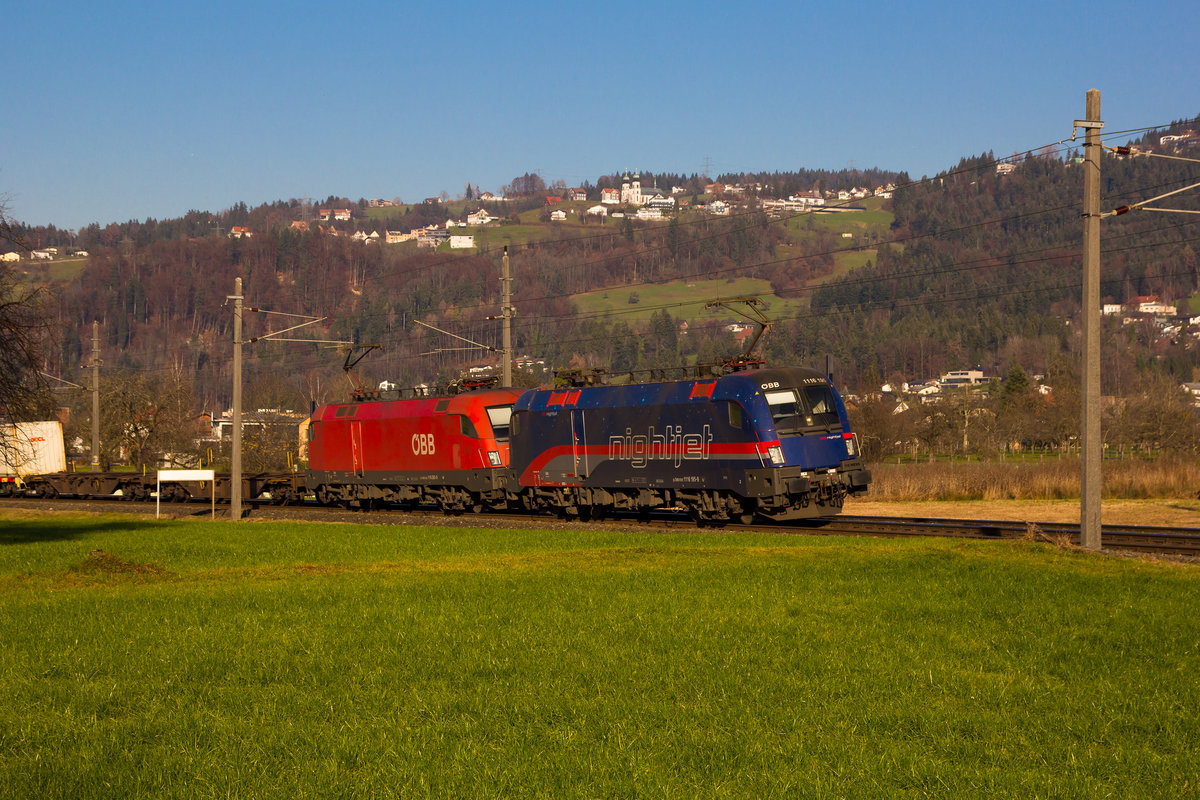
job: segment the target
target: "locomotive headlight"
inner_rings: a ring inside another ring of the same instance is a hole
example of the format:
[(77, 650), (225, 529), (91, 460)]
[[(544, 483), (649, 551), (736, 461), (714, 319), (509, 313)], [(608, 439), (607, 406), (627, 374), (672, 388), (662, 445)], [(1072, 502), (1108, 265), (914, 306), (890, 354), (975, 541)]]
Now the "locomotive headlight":
[(501, 460), (500, 453), (496, 451), (488, 451), (488, 458), (491, 466), (498, 467), (502, 464)]
[(778, 466), (783, 465), (785, 461), (781, 446), (776, 445), (768, 448), (768, 455), (773, 465)]
[(857, 456), (857, 451), (856, 442), (852, 434), (845, 434), (845, 442), (848, 456), (852, 458)]

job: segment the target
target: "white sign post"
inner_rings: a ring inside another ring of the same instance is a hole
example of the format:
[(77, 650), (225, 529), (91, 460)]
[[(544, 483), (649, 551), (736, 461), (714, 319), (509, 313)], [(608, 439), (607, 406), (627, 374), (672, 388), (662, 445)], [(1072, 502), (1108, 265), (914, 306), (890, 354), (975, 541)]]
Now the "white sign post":
[(215, 471), (211, 469), (200, 469), (196, 470), (161, 470), (157, 471), (156, 520), (159, 516), (159, 510), (161, 502), (161, 486), (163, 481), (206, 481), (210, 482), (212, 512), (212, 518), (215, 519)]

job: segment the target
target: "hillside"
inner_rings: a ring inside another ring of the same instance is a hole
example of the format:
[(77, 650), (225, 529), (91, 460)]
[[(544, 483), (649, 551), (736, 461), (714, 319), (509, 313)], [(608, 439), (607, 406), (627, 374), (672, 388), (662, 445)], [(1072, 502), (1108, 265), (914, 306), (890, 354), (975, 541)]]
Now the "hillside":
[[(826, 285), (814, 295), (815, 316), (806, 321), (792, 341), (801, 342), (816, 325), (826, 332), (821, 345), (860, 373), (872, 368), (880, 379), (930, 378), (949, 370), (980, 364), (989, 375), (1000, 376), (1016, 364), (1055, 383), (1075, 382), (1078, 346), (1079, 301), (1082, 283), (1081, 165), (1048, 157), (1029, 157), (1005, 175), (997, 171), (996, 159), (989, 154), (964, 161), (944, 176), (897, 191), (894, 203), (893, 245), (880, 246), (877, 261)], [(1134, 213), (1103, 220), (1101, 301), (1119, 311), (1105, 318), (1104, 393), (1122, 395), (1139, 371), (1150, 369), (1181, 381), (1196, 381), (1200, 355), (1195, 326), (1186, 316), (1199, 286), (1195, 215)], [(1106, 156), (1102, 159), (1103, 208), (1112, 209), (1196, 182), (1197, 165), (1170, 160)], [(1195, 191), (1172, 197), (1167, 205), (1188, 211), (1200, 208)], [(1137, 312), (1149, 297), (1169, 311), (1157, 315)], [(1148, 150), (1158, 143), (1156, 134), (1138, 144)]]
[[(58, 336), (47, 362), (54, 373), (73, 380), (89, 357), (91, 321), (100, 319), (105, 368), (169, 374), (194, 383), (200, 406), (221, 409), (229, 403), (232, 312), (225, 299), (242, 276), (247, 306), (326, 319), (297, 337), (383, 345), (358, 367), (363, 382), (431, 383), (495, 356), (414, 324), (418, 320), (495, 348), (498, 343), (499, 254), (508, 245), (514, 267), (515, 350), (550, 366), (607, 366), (617, 369), (717, 360), (741, 351), (727, 327), (737, 315), (703, 311), (705, 301), (733, 295), (758, 295), (776, 324), (762, 344), (771, 361), (830, 365), (842, 386), (867, 392), (887, 379), (918, 380), (975, 364), (995, 376), (1015, 365), (1066, 382), (1074, 372), (1078, 307), (1080, 172), (1066, 155), (1027, 158), (1001, 175), (991, 154), (968, 159), (934, 179), (916, 182), (890, 174), (779, 173), (720, 177), (715, 195), (694, 177), (657, 176), (655, 183), (679, 185), (678, 206), (659, 220), (634, 220), (632, 206), (615, 206), (625, 217), (589, 218), (585, 213), (614, 178), (586, 187), (589, 199), (548, 205), (543, 193), (507, 203), (479, 199), (391, 206), (334, 197), (313, 206), (297, 201), (86, 229), (74, 237), (51, 228), (25, 233), (89, 252), (85, 265), (34, 267), (28, 278), (52, 283), (59, 299), (51, 307)], [(1105, 222), (1104, 295), (1112, 303), (1154, 294), (1185, 307), (1200, 289), (1188, 220), (1131, 214)], [(341, 354), (327, 344), (259, 343), (246, 349), (253, 404), (298, 407), (345, 395)], [(1122, 382), (1146, 368), (1189, 381), (1199, 363), (1194, 337), (1114, 325), (1109, 335), (1107, 381)], [(1185, 182), (1193, 170), (1181, 162), (1104, 158), (1107, 206)], [(485, 226), (453, 227), (446, 234), (474, 236), (469, 249), (421, 248), (415, 240), (385, 245), (387, 234), (442, 226), (480, 209), (495, 219)], [(838, 199), (837, 194), (871, 179), (900, 184), (894, 198)], [(819, 197), (857, 210), (825, 214), (783, 205), (781, 197)], [(292, 324), (250, 313), (246, 323), (250, 338)], [(349, 210), (350, 220), (314, 219), (324, 208)], [(728, 215), (713, 214), (715, 200), (728, 201)]]
[[(105, 368), (178, 373), (194, 381), (203, 407), (222, 407), (228, 402), (231, 313), (226, 301), (236, 276), (244, 279), (247, 306), (328, 318), (305, 338), (382, 343), (383, 352), (364, 361), (359, 371), (370, 385), (384, 379), (405, 385), (434, 381), (486, 356), (485, 352), (442, 351), (458, 344), (413, 324), (416, 319), (493, 346), (499, 338), (494, 316), (499, 298), (498, 252), (509, 245), (514, 267), (518, 351), (561, 366), (573, 361), (600, 364), (612, 360), (613, 330), (638, 345), (630, 366), (675, 363), (704, 349), (721, 358), (739, 350), (721, 324), (738, 318), (686, 311), (729, 291), (712, 291), (719, 281), (741, 293), (780, 293), (771, 306), (790, 315), (803, 310), (805, 287), (844, 268), (839, 257), (862, 261), (850, 248), (865, 235), (884, 237), (891, 216), (872, 200), (872, 210), (802, 225), (755, 210), (756, 196), (729, 196), (732, 214), (717, 217), (698, 207), (708, 197), (694, 195), (662, 220), (588, 219), (583, 212), (594, 203), (568, 202), (554, 206), (568, 217), (556, 223), (540, 197), (507, 204), (427, 203), (412, 207), (366, 208), (354, 203), (350, 222), (296, 224), (304, 208), (283, 203), (252, 210), (238, 207), (220, 216), (195, 212), (180, 220), (133, 222), (83, 232), (71, 247), (88, 246), (87, 261), (67, 269), (56, 262), (29, 266), (26, 278), (50, 283), (59, 298), (50, 306), (59, 336), (50, 353), (51, 368), (70, 380), (89, 356), (92, 319), (100, 319)], [(248, 349), (248, 368), (256, 392), (298, 407), (345, 392), (339, 373), (342, 355), (314, 345), (261, 343)], [(483, 206), (497, 219), (487, 226), (451, 228), (451, 233), (474, 235), (476, 246), (466, 251), (421, 248), (413, 241), (390, 245), (352, 238), (444, 223)], [(656, 312), (661, 319), (691, 317), (696, 324), (691, 337), (667, 349), (642, 341)], [(597, 315), (585, 297), (610, 290), (646, 294), (647, 302)], [(247, 336), (258, 336), (270, 329), (271, 321), (247, 315)], [(666, 304), (654, 300), (660, 292), (679, 298)], [(243, 227), (250, 234), (231, 239), (230, 232)], [(840, 238), (843, 227), (861, 238)]]

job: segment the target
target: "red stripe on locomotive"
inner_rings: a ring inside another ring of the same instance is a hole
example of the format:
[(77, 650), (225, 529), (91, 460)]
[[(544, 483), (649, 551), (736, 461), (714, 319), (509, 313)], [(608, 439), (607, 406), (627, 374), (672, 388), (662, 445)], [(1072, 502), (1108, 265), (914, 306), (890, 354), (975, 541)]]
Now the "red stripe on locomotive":
[[(539, 453), (518, 476), (520, 484), (526, 486), (571, 486), (582, 485), (581, 481), (568, 483), (540, 479), (540, 474), (554, 459), (562, 457), (596, 457), (593, 469), (613, 454), (610, 445), (567, 445), (552, 446)], [(708, 454), (705, 460), (725, 459), (752, 456), (756, 465), (763, 466), (767, 465), (766, 455), (770, 447), (780, 445), (779, 439), (769, 442), (747, 442), (743, 443), (713, 442), (707, 445)], [(685, 444), (673, 443), (656, 443), (649, 446), (644, 454), (647, 459), (671, 460), (692, 455)]]

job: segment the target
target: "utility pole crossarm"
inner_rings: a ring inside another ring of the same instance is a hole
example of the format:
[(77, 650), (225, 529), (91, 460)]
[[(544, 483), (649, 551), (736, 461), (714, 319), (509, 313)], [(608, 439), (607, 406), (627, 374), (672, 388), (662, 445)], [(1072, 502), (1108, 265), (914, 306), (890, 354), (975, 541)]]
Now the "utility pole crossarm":
[(70, 387), (80, 389), (87, 390), (88, 387), (77, 384), (58, 377), (49, 373), (39, 370), (39, 374), (45, 377), (63, 384)]
[[(313, 318), (306, 322), (287, 328), (261, 336), (248, 339), (246, 343), (253, 343), (259, 341), (271, 339), (278, 337), (285, 333), (324, 321), (327, 318), (324, 317), (320, 318)], [(299, 316), (297, 315), (286, 315), (289, 316)], [(289, 340), (292, 341), (299, 341), (297, 340)]]
[(1182, 213), (1199, 213), (1195, 211), (1188, 211), (1172, 209), (1166, 209), (1144, 208), (1147, 204), (1200, 187), (1200, 181), (1173, 191), (1158, 195), (1139, 202), (1118, 207), (1109, 212), (1101, 214), (1102, 217), (1109, 217), (1118, 216), (1137, 209), (1157, 211), (1179, 211)]
[(475, 348), (479, 348), (493, 352), (497, 352), (496, 348), (480, 343), (474, 341), (461, 336), (439, 328), (419, 320), (413, 319), (414, 323), (451, 337), (465, 342), (471, 345)]

